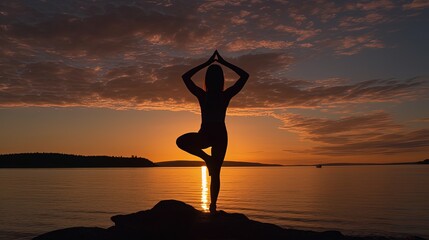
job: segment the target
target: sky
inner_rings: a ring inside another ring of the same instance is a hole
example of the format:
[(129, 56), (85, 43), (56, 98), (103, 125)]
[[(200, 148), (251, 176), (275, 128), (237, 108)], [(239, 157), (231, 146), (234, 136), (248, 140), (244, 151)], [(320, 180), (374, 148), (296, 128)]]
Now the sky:
[[(199, 106), (195, 97), (187, 91), (181, 79), (183, 73), (208, 59), (216, 48), (226, 60), (249, 72), (250, 77), (244, 89), (231, 101), (226, 120), (229, 137), (227, 160), (251, 161), (285, 164), (307, 164), (337, 162), (398, 162), (423, 160), (429, 157), (429, 0), (334, 1), (330, 0), (298, 1), (279, 0), (275, 1), (246, 0), (218, 1), (78, 1), (19, 0), (0, 2), (0, 153), (39, 152), (58, 152), (88, 155), (141, 156), (156, 162), (181, 159), (198, 159), (176, 148), (175, 139), (183, 133), (198, 131), (200, 124)], [(224, 67), (227, 88), (239, 77)], [(194, 76), (195, 83), (202, 87), (205, 69)]]

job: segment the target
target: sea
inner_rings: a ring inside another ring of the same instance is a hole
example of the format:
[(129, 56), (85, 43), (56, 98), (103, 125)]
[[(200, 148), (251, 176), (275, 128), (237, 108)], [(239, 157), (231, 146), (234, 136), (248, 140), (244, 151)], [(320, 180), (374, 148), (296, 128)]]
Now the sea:
[[(221, 190), (218, 202), (218, 209), (231, 213), (242, 213), (254, 220), (276, 224), (285, 228), (302, 229), (319, 231), (337, 230), (350, 235), (417, 236), (429, 239), (429, 165), (393, 165), (391, 166), (333, 166), (320, 168), (310, 167), (223, 167), (221, 174)], [(106, 228), (113, 225), (109, 217), (119, 214), (127, 214), (151, 208), (161, 200), (172, 199), (183, 201), (202, 211), (207, 211), (210, 201), (209, 188), (210, 180), (206, 167), (159, 167), (157, 168), (103, 168), (47, 169), (0, 169), (0, 239), (30, 239), (40, 234), (57, 229), (79, 226), (94, 226)]]

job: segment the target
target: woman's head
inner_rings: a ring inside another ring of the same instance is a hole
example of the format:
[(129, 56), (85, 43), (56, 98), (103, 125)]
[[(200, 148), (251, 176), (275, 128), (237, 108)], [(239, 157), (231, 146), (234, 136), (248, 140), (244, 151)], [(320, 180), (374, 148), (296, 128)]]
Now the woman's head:
[(224, 89), (224, 75), (221, 66), (217, 65), (218, 64), (214, 64), (209, 66), (206, 72), (205, 81), (205, 87), (207, 92), (222, 92)]

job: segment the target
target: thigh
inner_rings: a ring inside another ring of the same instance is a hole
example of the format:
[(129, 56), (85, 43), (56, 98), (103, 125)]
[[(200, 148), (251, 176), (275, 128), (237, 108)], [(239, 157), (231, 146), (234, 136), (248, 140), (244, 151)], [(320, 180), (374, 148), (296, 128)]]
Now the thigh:
[(227, 135), (228, 134), (224, 133), (214, 139), (214, 141), (212, 141), (212, 145), (211, 154), (214, 160), (215, 162), (216, 160), (216, 165), (220, 168), (223, 163), (226, 153), (228, 141)]
[(188, 146), (191, 146), (197, 148), (202, 149), (210, 147), (210, 145), (206, 138), (202, 135), (202, 134), (193, 132), (191, 133), (187, 133), (179, 137), (177, 140), (178, 143)]

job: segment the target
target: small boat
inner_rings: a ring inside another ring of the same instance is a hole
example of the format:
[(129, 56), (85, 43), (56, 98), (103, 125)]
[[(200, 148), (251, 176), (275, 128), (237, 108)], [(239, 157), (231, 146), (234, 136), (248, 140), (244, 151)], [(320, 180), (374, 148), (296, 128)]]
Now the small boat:
[(322, 165), (321, 164), (317, 164), (316, 167), (317, 168), (322, 168)]

